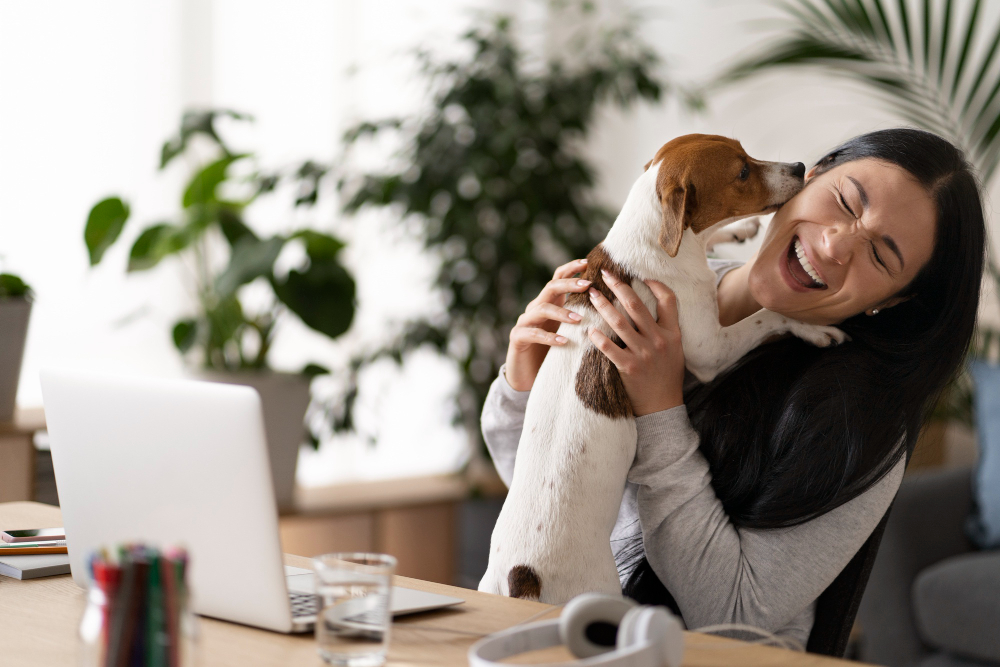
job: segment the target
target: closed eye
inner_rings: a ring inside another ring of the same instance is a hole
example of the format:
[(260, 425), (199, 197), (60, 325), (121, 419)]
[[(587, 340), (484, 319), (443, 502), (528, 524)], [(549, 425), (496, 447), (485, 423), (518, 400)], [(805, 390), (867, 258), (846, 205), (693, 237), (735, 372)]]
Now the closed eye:
[(877, 262), (883, 266), (889, 272), (889, 267), (885, 263), (880, 256), (877, 250), (877, 248), (874, 242), (872, 242), (871, 245), (874, 256)]
[(846, 211), (850, 213), (856, 220), (858, 216), (857, 216), (847, 203), (844, 197), (842, 192), (838, 188), (838, 193), (839, 201)]

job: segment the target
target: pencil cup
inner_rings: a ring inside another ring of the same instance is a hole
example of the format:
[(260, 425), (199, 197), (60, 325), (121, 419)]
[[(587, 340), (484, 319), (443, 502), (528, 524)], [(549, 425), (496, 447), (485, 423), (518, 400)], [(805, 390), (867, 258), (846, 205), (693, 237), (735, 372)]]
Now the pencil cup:
[(316, 635), (320, 655), (327, 663), (348, 667), (376, 667), (384, 663), (389, 643), (391, 623), (390, 605), (391, 581), (397, 562), (394, 557), (382, 554), (360, 553), (332, 553), (313, 558), (318, 604)]
[(187, 555), (181, 550), (160, 551), (139, 545), (127, 545), (110, 552), (105, 550), (94, 554), (90, 560), (91, 582), (87, 595), (87, 602), (79, 627), (81, 667), (197, 667), (197, 618), (190, 610), (188, 589), (186, 583)]

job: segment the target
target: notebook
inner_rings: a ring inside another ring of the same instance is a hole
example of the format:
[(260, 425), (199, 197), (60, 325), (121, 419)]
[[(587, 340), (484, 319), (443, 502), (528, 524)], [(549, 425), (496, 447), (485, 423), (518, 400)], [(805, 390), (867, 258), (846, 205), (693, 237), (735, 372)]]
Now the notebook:
[(4, 556), (0, 557), (0, 575), (22, 580), (70, 573), (70, 563), (68, 554), (49, 554), (47, 555), (36, 555)]

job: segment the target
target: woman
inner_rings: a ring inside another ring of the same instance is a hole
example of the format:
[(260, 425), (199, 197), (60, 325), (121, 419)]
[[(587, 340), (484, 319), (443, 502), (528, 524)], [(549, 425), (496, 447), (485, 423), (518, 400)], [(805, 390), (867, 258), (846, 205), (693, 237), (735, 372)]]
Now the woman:
[[(818, 349), (791, 337), (764, 344), (708, 385), (685, 384), (684, 360), (673, 294), (661, 283), (649, 283), (657, 299), (658, 322), (643, 308), (629, 312), (637, 331), (596, 290), (589, 290), (593, 304), (627, 345), (621, 350), (597, 330), (589, 338), (618, 368), (636, 414), (638, 448), (611, 541), (626, 594), (643, 602), (670, 605), (690, 627), (743, 622), (805, 643), (811, 630), (816, 600), (856, 553), (888, 510), (928, 409), (960, 365), (973, 333), (983, 267), (985, 231), (977, 182), (959, 150), (934, 134), (912, 129), (892, 129), (859, 136), (829, 153), (808, 172), (804, 189), (774, 215), (757, 254), (745, 264), (718, 261), (720, 321), (729, 326), (764, 307), (809, 323), (840, 325), (852, 341), (836, 348)], [(562, 307), (565, 293), (588, 291), (589, 285), (572, 277), (586, 260), (563, 265), (512, 329), (507, 360), (486, 401), (482, 421), (485, 439), (503, 480), (510, 481), (528, 393), (549, 346), (566, 344), (555, 332), (560, 323), (574, 324), (579, 317)], [(617, 281), (611, 288), (622, 303), (628, 302), (632, 288)]]

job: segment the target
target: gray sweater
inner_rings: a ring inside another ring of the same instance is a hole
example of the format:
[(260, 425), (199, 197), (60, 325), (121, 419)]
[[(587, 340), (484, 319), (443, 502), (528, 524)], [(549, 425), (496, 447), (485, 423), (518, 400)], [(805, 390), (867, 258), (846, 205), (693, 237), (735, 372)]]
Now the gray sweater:
[[(812, 627), (816, 600), (858, 551), (886, 512), (899, 486), (905, 466), (902, 458), (884, 478), (858, 497), (821, 516), (794, 527), (779, 529), (751, 529), (734, 527), (713, 490), (708, 463), (699, 450), (699, 437), (690, 425), (684, 405), (637, 418), (637, 448), (610, 543), (621, 572), (623, 556), (641, 544), (654, 571), (674, 597), (689, 628), (721, 623), (740, 623), (762, 628), (805, 644)], [(511, 482), (529, 392), (519, 392), (509, 386), (501, 369), (487, 396), (482, 415), (482, 432), (499, 474), (507, 485)], [(721, 277), (734, 263), (711, 262)]]

